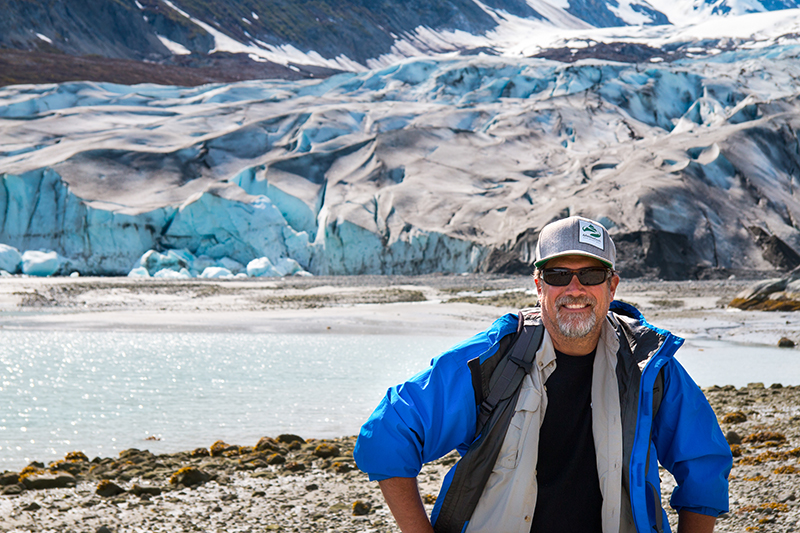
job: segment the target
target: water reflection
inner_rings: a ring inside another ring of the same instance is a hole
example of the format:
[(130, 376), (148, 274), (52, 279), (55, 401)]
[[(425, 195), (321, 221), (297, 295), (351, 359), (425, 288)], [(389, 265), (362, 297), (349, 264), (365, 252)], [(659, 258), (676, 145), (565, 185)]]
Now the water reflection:
[(738, 388), (753, 382), (761, 382), (768, 386), (773, 383), (779, 383), (783, 385), (800, 385), (800, 350), (756, 345), (746, 345), (714, 340), (688, 340), (677, 353), (676, 358), (685, 367), (696, 383), (702, 387), (717, 385), (722, 386), (730, 384)]

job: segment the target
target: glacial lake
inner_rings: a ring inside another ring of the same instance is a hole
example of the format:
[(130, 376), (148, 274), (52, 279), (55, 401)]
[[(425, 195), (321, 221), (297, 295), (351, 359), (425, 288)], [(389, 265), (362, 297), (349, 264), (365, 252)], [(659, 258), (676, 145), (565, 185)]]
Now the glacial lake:
[[(432, 357), (465, 339), (461, 336), (428, 336), (244, 333), (110, 332), (3, 330), (0, 355), (0, 471), (19, 469), (34, 460), (49, 462), (77, 449), (89, 456), (114, 456), (126, 448), (148, 449), (156, 454), (211, 446), (218, 439), (237, 445), (254, 445), (260, 437), (292, 432), (304, 437), (328, 438), (355, 434), (389, 387), (425, 368)], [(731, 384), (740, 387), (750, 382), (800, 384), (800, 351), (694, 339), (681, 348), (678, 358), (700, 386)]]

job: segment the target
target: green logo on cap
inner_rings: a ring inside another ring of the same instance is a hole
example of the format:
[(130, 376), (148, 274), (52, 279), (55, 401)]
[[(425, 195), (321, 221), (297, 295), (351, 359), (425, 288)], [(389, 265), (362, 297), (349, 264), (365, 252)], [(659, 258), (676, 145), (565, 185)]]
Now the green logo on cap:
[(591, 224), (587, 225), (582, 228), (583, 233), (585, 233), (594, 238), (598, 239), (602, 237), (602, 233), (596, 228)]

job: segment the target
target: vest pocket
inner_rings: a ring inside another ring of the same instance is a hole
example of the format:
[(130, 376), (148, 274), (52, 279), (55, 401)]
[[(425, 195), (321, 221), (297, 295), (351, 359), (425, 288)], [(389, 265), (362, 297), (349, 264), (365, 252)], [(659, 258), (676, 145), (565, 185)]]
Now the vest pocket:
[(541, 402), (541, 394), (532, 387), (526, 387), (524, 382), (515, 408), (515, 412), (512, 418), (495, 464), (495, 469), (515, 469), (519, 460), (519, 453), (531, 423), (538, 423), (538, 412)]

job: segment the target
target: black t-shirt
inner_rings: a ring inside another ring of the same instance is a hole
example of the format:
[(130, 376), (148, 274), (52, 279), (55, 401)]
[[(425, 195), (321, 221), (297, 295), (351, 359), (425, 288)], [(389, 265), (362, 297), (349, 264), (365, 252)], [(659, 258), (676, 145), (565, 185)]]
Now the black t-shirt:
[(601, 515), (602, 497), (599, 486), (592, 429), (591, 402), (591, 389), (594, 352), (585, 356), (570, 356), (556, 351), (557, 361), (556, 369), (549, 377), (546, 384), (548, 403), (540, 434), (537, 470), (538, 496), (531, 529), (531, 533), (602, 533)]

